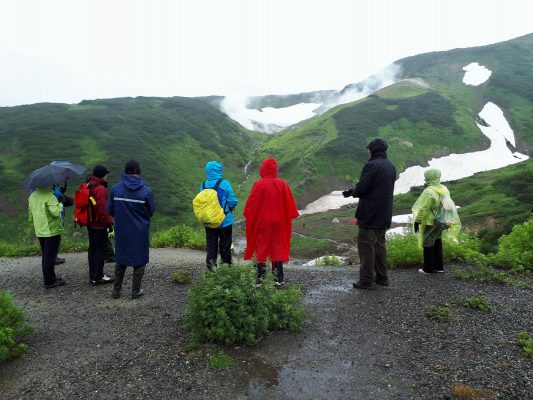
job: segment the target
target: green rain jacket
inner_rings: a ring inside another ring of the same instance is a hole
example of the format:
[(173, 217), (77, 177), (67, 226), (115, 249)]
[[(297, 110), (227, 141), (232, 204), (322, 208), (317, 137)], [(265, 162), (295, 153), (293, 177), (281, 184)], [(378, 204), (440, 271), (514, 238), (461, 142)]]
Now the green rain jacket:
[(426, 187), (415, 203), (412, 208), (413, 214), (413, 222), (417, 222), (420, 224), (419, 231), (419, 246), (430, 247), (434, 245), (436, 239), (443, 237), (457, 242), (457, 237), (461, 229), (461, 223), (454, 203), (446, 186), (440, 184), (441, 172), (436, 169), (430, 169), (425, 172)]
[(30, 195), (28, 200), (29, 206), (29, 221), (33, 222), (35, 233), (37, 237), (52, 237), (63, 233), (64, 231), (63, 223), (61, 217), (61, 213), (63, 209), (63, 205), (57, 199), (53, 192), (53, 188), (39, 188)]

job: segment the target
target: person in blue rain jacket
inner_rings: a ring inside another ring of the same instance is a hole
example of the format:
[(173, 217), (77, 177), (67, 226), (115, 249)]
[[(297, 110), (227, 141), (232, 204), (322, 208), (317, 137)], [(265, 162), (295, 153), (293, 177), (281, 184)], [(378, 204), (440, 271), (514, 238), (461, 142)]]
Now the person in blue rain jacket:
[(205, 227), (207, 252), (206, 261), (206, 265), (209, 270), (216, 265), (218, 254), (220, 251), (221, 262), (227, 264), (232, 264), (231, 248), (232, 242), (232, 226), (234, 222), (233, 209), (237, 206), (238, 202), (231, 185), (227, 180), (223, 179), (223, 164), (217, 161), (210, 161), (206, 163), (205, 170), (207, 178), (200, 186), (200, 191), (215, 187), (216, 183), (221, 180), (217, 191), (219, 202), (227, 215), (220, 226), (216, 228), (211, 228)]
[(141, 284), (146, 265), (149, 261), (150, 229), (150, 219), (155, 211), (155, 206), (153, 192), (146, 184), (145, 180), (140, 177), (141, 171), (140, 164), (134, 160), (130, 160), (125, 165), (125, 173), (121, 175), (121, 181), (112, 187), (109, 198), (109, 211), (114, 218), (116, 267), (115, 268), (115, 279), (112, 297), (119, 298), (125, 271), (127, 266), (133, 266), (132, 291), (132, 299), (138, 298), (144, 294)]

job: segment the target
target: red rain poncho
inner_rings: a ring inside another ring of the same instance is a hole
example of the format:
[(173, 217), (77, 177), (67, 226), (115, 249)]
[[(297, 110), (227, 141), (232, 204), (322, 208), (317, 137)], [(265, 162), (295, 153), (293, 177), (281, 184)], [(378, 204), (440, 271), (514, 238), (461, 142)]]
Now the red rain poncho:
[(243, 213), (246, 220), (246, 233), (247, 245), (244, 256), (245, 260), (251, 259), (255, 253), (257, 262), (264, 263), (268, 258), (272, 261), (288, 262), (289, 258), (292, 226), (292, 219), (299, 216), (295, 201), (289, 186), (284, 180), (278, 177), (277, 161), (271, 157), (263, 161), (260, 168), (260, 174), (261, 178), (256, 181), (247, 200)]

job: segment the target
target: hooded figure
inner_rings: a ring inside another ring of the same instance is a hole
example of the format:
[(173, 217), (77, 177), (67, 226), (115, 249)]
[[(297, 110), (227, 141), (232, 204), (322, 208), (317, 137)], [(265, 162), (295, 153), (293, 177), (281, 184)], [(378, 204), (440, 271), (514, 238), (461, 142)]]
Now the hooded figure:
[(396, 168), (387, 158), (388, 144), (383, 138), (376, 138), (367, 145), (369, 159), (363, 168), (359, 181), (353, 189), (343, 191), (343, 196), (360, 198), (355, 215), (359, 229), (357, 242), (361, 267), (360, 268), (359, 281), (354, 283), (353, 287), (359, 289), (376, 289), (374, 283), (384, 286), (389, 286), (386, 263), (386, 241), (385, 234), (387, 229), (391, 226), (394, 186), (396, 178)]
[(418, 271), (424, 273), (443, 272), (442, 236), (452, 240), (457, 240), (457, 236), (461, 229), (461, 223), (454, 203), (446, 186), (440, 184), (441, 172), (437, 169), (427, 169), (424, 174), (426, 187), (415, 203), (412, 208), (413, 213), (414, 229), (418, 233), (419, 239), (419, 246), (423, 247), (424, 255), (424, 267)]
[(277, 161), (273, 158), (268, 158), (263, 161), (260, 167), (260, 178), (254, 184), (245, 206), (243, 215), (246, 219), (246, 234), (247, 244), (244, 256), (245, 260), (251, 259), (255, 254), (258, 270), (258, 279), (265, 275), (267, 257), (271, 260), (277, 273), (276, 279), (279, 284), (283, 283), (283, 272), (282, 263), (289, 261), (290, 246), (292, 227), (292, 219), (297, 218), (299, 215), (293, 195), (289, 186), (284, 180), (278, 177)]
[(125, 173), (121, 175), (121, 182), (113, 185), (109, 199), (109, 212), (114, 217), (115, 225), (116, 266), (115, 271), (115, 283), (113, 293), (113, 298), (120, 298), (120, 291), (126, 267), (131, 265), (134, 269), (132, 283), (132, 298), (142, 297), (141, 283), (145, 267), (149, 260), (150, 228), (150, 219), (155, 211), (154, 197), (151, 189), (146, 186), (146, 181), (140, 177), (140, 164), (134, 160), (130, 160), (125, 165)]
[(223, 179), (223, 164), (217, 161), (211, 161), (206, 163), (205, 169), (207, 180), (200, 185), (200, 192), (204, 189), (214, 188), (219, 183), (217, 190), (216, 188), (219, 203), (226, 215), (220, 226), (216, 228), (205, 227), (206, 235), (206, 244), (207, 250), (206, 265), (209, 270), (217, 263), (218, 253), (220, 253), (222, 263), (228, 264), (232, 263), (231, 247), (232, 243), (232, 226), (234, 222), (233, 209), (237, 206), (238, 202), (231, 185), (227, 180)]

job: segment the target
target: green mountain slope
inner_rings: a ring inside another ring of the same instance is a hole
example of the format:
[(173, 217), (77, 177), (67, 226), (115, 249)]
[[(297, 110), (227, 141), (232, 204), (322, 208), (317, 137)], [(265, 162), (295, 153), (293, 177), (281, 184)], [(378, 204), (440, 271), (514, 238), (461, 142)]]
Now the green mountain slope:
[[(366, 145), (373, 137), (384, 136), (390, 143), (389, 156), (400, 172), (412, 165), (427, 165), (427, 160), (454, 152), (463, 153), (488, 147), (489, 141), (476, 126), (479, 111), (490, 100), (503, 109), (517, 137), (517, 150), (527, 153), (533, 148), (533, 81), (533, 34), (520, 38), (490, 46), (419, 55), (397, 61), (402, 69), (401, 81), (359, 101), (335, 107), (322, 115), (271, 137), (258, 154), (258, 158), (273, 156), (279, 158), (281, 175), (292, 184), (302, 206), (331, 191), (349, 185), (356, 179), (367, 158)], [(477, 87), (464, 85), (462, 81), (464, 74), (463, 67), (472, 62), (478, 62), (494, 71), (489, 81)]]
[[(20, 190), (20, 183), (27, 173), (55, 159), (65, 159), (91, 168), (100, 162), (112, 170), (109, 179), (111, 183), (118, 181), (124, 162), (133, 157), (141, 163), (143, 175), (156, 195), (157, 221), (162, 224), (193, 222), (191, 201), (205, 175), (204, 170), (205, 162), (215, 159), (224, 160), (226, 176), (236, 184), (245, 179), (243, 169), (250, 157), (251, 152), (267, 135), (249, 132), (223, 114), (216, 108), (202, 100), (176, 97), (172, 98), (131, 98), (85, 101), (77, 105), (57, 104), (41, 104), (4, 108), (0, 108), (0, 178), (3, 188), (0, 197), (0, 225), (7, 227), (0, 236), (13, 238), (13, 228), (22, 221), (25, 215), (27, 193)], [(74, 182), (70, 187), (70, 194), (75, 188)]]

